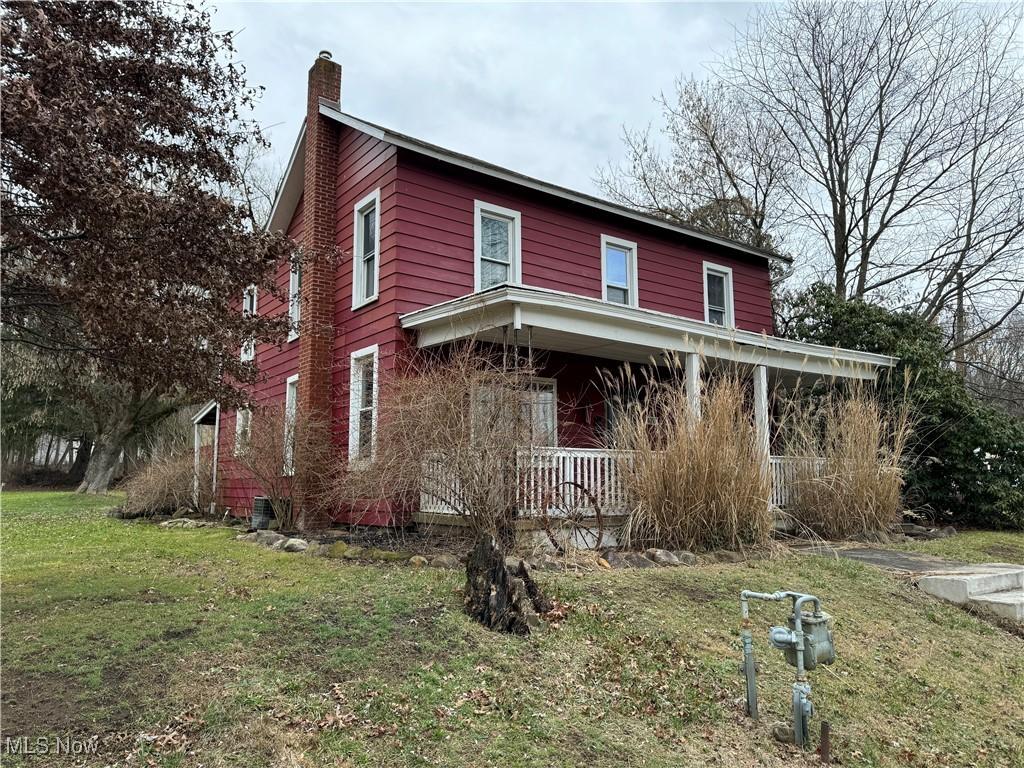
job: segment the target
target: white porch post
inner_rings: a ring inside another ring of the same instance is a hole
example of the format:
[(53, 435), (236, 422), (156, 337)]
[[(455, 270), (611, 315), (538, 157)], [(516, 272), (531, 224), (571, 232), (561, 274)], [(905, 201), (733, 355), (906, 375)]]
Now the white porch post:
[(699, 353), (687, 353), (685, 361), (685, 373), (686, 383), (685, 383), (689, 407), (694, 416), (699, 419), (701, 414), (701, 394), (700, 390), (701, 374), (701, 362)]
[(765, 464), (764, 469), (766, 475), (770, 469), (770, 451), (768, 397), (767, 370), (764, 365), (755, 365), (754, 370), (754, 382), (753, 401), (756, 433), (758, 442), (763, 451)]

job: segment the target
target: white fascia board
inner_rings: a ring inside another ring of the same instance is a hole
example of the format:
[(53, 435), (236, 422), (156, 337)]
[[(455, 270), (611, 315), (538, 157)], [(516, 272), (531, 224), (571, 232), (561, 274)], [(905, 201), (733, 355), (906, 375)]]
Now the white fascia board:
[(211, 410), (217, 407), (217, 400), (210, 400), (202, 406), (192, 420), (192, 424), (197, 424), (208, 415)]
[(528, 188), (604, 212), (675, 232), (690, 238), (711, 244), (727, 250), (789, 265), (791, 259), (764, 251), (708, 233), (675, 224), (589, 195), (536, 179), (514, 171), (415, 139), (366, 122), (340, 111), (330, 102), (321, 99), (319, 113), (340, 123), (398, 147), (519, 186)]
[(266, 231), (286, 231), (293, 217), (295, 209), (304, 187), (304, 171), (306, 128), (305, 119), (301, 125), (283, 178), (277, 192), (266, 227)]
[(426, 347), (468, 336), (509, 323), (517, 313), (523, 325), (626, 343), (648, 348), (701, 353), (711, 357), (810, 373), (829, 373), (860, 378), (874, 378), (877, 368), (895, 366), (896, 357), (803, 343), (751, 332), (731, 329), (659, 312), (618, 305), (555, 291), (502, 286), (488, 291), (463, 297), (402, 315), (400, 319), (403, 328), (418, 331), (419, 346)]

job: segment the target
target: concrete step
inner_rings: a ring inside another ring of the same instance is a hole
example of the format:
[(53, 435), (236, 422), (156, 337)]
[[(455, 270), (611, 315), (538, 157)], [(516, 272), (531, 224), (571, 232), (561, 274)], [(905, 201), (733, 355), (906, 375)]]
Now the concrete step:
[(969, 601), (970, 606), (989, 611), (1005, 618), (1015, 621), (1024, 623), (1024, 588), (1014, 590), (1007, 590), (989, 593), (972, 597)]
[(964, 567), (940, 573), (934, 573), (923, 576), (918, 580), (918, 585), (923, 591), (945, 600), (963, 605), (973, 598), (986, 594), (1024, 589), (1024, 566), (1012, 564), (997, 563)]

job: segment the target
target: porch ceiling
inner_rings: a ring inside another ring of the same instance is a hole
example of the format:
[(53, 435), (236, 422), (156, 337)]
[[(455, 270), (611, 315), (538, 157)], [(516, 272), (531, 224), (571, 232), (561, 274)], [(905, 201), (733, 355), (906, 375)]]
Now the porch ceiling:
[(741, 330), (729, 329), (682, 317), (544, 289), (504, 285), (401, 315), (402, 328), (417, 331), (417, 345), (425, 348), (465, 338), (502, 342), (509, 327), (520, 332), (519, 343), (524, 346), (528, 339), (534, 348), (643, 363), (665, 351), (701, 354), (710, 359), (765, 366), (790, 376), (810, 375), (875, 380), (878, 368), (895, 366), (897, 358), (851, 350), (806, 344)]

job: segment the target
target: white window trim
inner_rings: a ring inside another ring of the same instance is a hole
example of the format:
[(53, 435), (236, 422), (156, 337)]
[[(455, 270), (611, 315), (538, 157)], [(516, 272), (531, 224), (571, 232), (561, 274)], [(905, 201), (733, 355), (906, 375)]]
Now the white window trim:
[[(284, 433), (285, 445), (284, 465), (282, 468), (282, 474), (286, 476), (294, 475), (294, 435), (289, 449), (289, 434), (290, 428), (289, 421), (290, 417), (294, 417), (298, 410), (298, 385), (299, 375), (295, 374), (286, 378), (285, 385)], [(292, 384), (295, 384), (295, 392), (294, 409), (290, 414), (288, 406), (288, 394)]]
[[(250, 285), (243, 294), (242, 311), (245, 312), (246, 297), (250, 294), (252, 295), (252, 316), (258, 316), (258, 288), (254, 285)], [(241, 361), (246, 362), (254, 360), (256, 355), (256, 345), (254, 340), (243, 344), (241, 351)]]
[(628, 250), (630, 255), (627, 263), (629, 303), (621, 306), (639, 307), (638, 274), (638, 248), (635, 242), (626, 240), (612, 236), (602, 234), (600, 255), (601, 265), (602, 300), (608, 302), (606, 267), (606, 248), (610, 245)]
[[(381, 224), (380, 187), (357, 202), (353, 208), (353, 259), (352, 282), (352, 309), (355, 310), (376, 300), (379, 294), (380, 259), (381, 251)], [(375, 208), (376, 214), (376, 237), (374, 263), (374, 293), (370, 296), (364, 297), (360, 295), (365, 278), (363, 271), (362, 230), (362, 212), (372, 204)]]
[(720, 275), (725, 278), (725, 312), (726, 328), (735, 328), (734, 295), (733, 270), (729, 267), (723, 266), (712, 262), (704, 261), (702, 286), (704, 301), (704, 321), (710, 325), (709, 312), (707, 278), (709, 273)]
[(510, 254), (509, 277), (508, 284), (521, 285), (522, 238), (521, 233), (521, 212), (478, 200), (474, 200), (474, 291), (478, 293), (481, 289), (482, 228), (481, 223), (482, 215), (488, 213), (511, 220), (512, 224), (512, 246)]
[(355, 455), (358, 449), (359, 438), (358, 397), (361, 393), (357, 389), (357, 373), (358, 363), (367, 358), (372, 358), (374, 375), (373, 380), (373, 403), (371, 423), (370, 461), (374, 459), (376, 449), (377, 421), (379, 406), (378, 398), (379, 386), (379, 345), (374, 344), (351, 353), (350, 358), (349, 419), (349, 445), (348, 456), (350, 465), (365, 464), (367, 460), (358, 460)]
[(236, 409), (235, 416), (235, 441), (233, 451), (234, 456), (239, 456), (241, 453), (242, 441), (241, 443), (242, 433), (242, 424), (241, 413), (248, 413), (249, 426), (246, 437), (246, 443), (251, 435), (251, 424), (252, 412), (249, 407)]
[(290, 327), (287, 341), (293, 341), (299, 337), (299, 324), (301, 320), (301, 298), (299, 290), (299, 274), (300, 264), (293, 264), (289, 272), (289, 288), (288, 311), (290, 322)]

